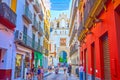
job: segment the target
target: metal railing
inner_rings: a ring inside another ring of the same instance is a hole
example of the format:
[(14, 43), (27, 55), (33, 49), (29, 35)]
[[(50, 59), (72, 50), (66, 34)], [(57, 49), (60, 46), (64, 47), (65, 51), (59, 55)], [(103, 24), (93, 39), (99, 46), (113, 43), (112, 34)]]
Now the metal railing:
[(82, 30), (83, 30), (84, 26), (83, 27), (83, 22), (81, 21), (79, 26), (77, 36), (79, 37)]
[(39, 25), (38, 33), (42, 35), (43, 35), (43, 28), (42, 30), (41, 25)]
[(70, 56), (72, 56), (78, 49), (78, 44), (74, 44), (74, 45), (70, 47)]
[(90, 11), (92, 8), (96, 0), (90, 0), (86, 2), (84, 12), (84, 24), (89, 16)]
[(23, 34), (23, 40), (22, 40), (24, 44), (30, 47), (32, 47), (32, 38), (29, 36), (25, 34)]
[(75, 35), (77, 32), (77, 26), (74, 26), (72, 33), (72, 36), (70, 38), (70, 45), (73, 39), (74, 39)]
[(40, 8), (40, 5), (38, 1), (39, 0), (34, 0), (34, 1), (38, 8), (39, 6)]
[[(27, 46), (35, 50), (37, 50), (37, 51), (41, 51), (41, 49), (40, 49), (41, 47), (40, 44), (38, 44), (38, 42), (34, 41), (29, 35), (22, 33), (22, 35), (20, 36), (20, 32), (18, 30), (15, 32), (15, 41), (18, 41), (26, 46)], [(20, 38), (21, 37), (21, 38)]]
[(0, 3), (0, 16), (4, 18), (5, 19), (6, 19), (13, 24), (16, 25), (16, 18), (17, 16), (16, 15), (6, 3)]
[(28, 19), (32, 21), (32, 15), (31, 11), (30, 11), (28, 6), (26, 4), (24, 8), (24, 13), (28, 18)]
[(38, 23), (35, 17), (33, 20), (33, 24), (36, 29), (38, 30)]

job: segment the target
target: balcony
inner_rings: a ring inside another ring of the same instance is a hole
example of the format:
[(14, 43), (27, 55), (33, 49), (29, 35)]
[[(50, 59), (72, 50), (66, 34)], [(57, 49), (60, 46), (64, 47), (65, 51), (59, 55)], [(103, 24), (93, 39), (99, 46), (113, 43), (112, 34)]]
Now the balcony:
[(84, 31), (84, 27), (82, 21), (80, 23), (80, 27), (79, 25), (77, 36), (79, 37), (82, 31), (83, 29)]
[(48, 56), (49, 52), (46, 48), (45, 51), (45, 55)]
[(39, 52), (43, 52), (43, 48), (40, 44), (38, 47), (38, 50)]
[(15, 42), (16, 42), (22, 45), (27, 47), (32, 48), (32, 38), (29, 36), (25, 34), (23, 34), (23, 32), (18, 31), (20, 30), (16, 30), (15, 33)]
[(33, 40), (31, 37), (26, 34), (23, 34), (25, 33), (18, 31), (20, 30), (16, 30), (15, 35), (15, 42), (20, 44), (31, 49), (38, 51), (40, 51), (40, 47), (41, 48), (39, 44), (38, 46), (38, 42), (34, 41)]
[(22, 42), (26, 45), (32, 48), (32, 38), (29, 36), (25, 34), (23, 34), (23, 38)]
[(42, 11), (40, 11), (39, 16), (40, 19), (43, 20), (44, 15)]
[(77, 44), (73, 44), (75, 45), (71, 46), (70, 51), (70, 56), (72, 56), (77, 50), (78, 52), (78, 45)]
[(0, 23), (4, 25), (9, 28), (9, 29), (14, 30), (14, 29), (16, 26), (16, 15), (6, 3), (0, 3)]
[(30, 25), (32, 22), (32, 15), (31, 11), (30, 11), (28, 6), (25, 5), (24, 8), (24, 12), (23, 17)]
[(74, 26), (72, 33), (72, 36), (70, 38), (70, 45), (74, 39), (75, 36), (77, 32), (77, 26)]
[(43, 34), (43, 28), (42, 30), (41, 25), (39, 25), (39, 29), (38, 32), (39, 36), (42, 36)]
[(33, 2), (33, 0), (28, 0), (31, 2)]
[(36, 31), (38, 31), (38, 23), (34, 17), (32, 28)]
[(34, 0), (33, 2), (33, 6), (36, 12), (39, 13), (40, 13), (40, 7), (41, 7), (39, 2), (37, 1), (39, 0)]
[(47, 31), (46, 30), (45, 35), (46, 39), (49, 40), (49, 35)]

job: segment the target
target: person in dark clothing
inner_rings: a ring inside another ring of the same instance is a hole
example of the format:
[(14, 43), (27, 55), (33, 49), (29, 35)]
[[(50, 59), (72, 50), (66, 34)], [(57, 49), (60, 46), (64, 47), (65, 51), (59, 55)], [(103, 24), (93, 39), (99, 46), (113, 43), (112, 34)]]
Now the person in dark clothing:
[(33, 64), (31, 67), (31, 76), (32, 80), (34, 79), (34, 75), (35, 69)]
[(70, 65), (69, 64), (68, 69), (69, 76), (71, 76), (71, 74), (72, 66)]
[(41, 80), (41, 69), (39, 65), (37, 74), (38, 76), (38, 80)]

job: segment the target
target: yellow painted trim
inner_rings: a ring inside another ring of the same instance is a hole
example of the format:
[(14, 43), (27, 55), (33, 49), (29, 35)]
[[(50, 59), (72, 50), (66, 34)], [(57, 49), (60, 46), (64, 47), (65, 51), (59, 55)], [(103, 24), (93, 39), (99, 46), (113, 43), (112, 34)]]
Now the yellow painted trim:
[(17, 1), (18, 0), (11, 0), (11, 9), (16, 13)]

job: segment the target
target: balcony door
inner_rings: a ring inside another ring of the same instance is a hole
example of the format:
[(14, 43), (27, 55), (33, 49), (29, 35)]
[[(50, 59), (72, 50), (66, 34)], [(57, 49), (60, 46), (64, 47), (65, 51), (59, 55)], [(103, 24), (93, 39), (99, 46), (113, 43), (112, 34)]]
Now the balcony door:
[(27, 43), (27, 28), (28, 27), (24, 26), (23, 31), (23, 40), (26, 45)]
[(32, 37), (32, 46), (34, 49), (35, 45), (35, 34), (33, 32)]

